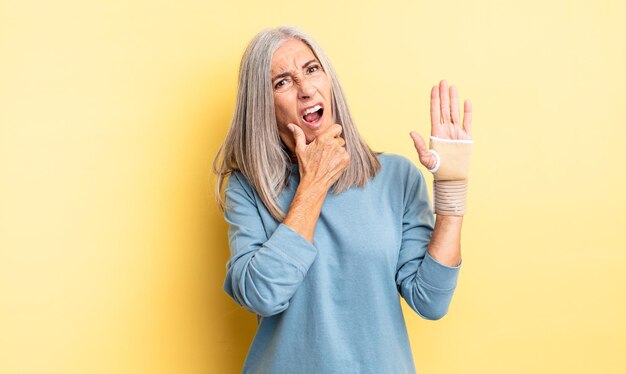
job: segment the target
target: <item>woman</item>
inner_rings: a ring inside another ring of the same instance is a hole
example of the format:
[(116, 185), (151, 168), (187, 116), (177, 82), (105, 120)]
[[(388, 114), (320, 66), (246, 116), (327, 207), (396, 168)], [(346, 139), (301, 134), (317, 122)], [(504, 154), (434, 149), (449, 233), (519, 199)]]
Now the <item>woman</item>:
[[(258, 316), (258, 329), (242, 371), (257, 373), (414, 373), (415, 369), (398, 294), (424, 319), (438, 319), (447, 313), (461, 265), (460, 234), (465, 202), (469, 156), (471, 110), (469, 102), (465, 102), (463, 127), (459, 120), (457, 90), (443, 81), (431, 91), (431, 150), (417, 133), (411, 133), (421, 163), (435, 174), (435, 222), (424, 179), (414, 164), (401, 156), (374, 153), (358, 134), (331, 63), (313, 39), (296, 28), (285, 27), (261, 32), (252, 40), (242, 58), (236, 108), (229, 133), (213, 165), (218, 176), (218, 199), (229, 225), (230, 252), (224, 289), (235, 301)], [(219, 191), (229, 175), (224, 200)]]

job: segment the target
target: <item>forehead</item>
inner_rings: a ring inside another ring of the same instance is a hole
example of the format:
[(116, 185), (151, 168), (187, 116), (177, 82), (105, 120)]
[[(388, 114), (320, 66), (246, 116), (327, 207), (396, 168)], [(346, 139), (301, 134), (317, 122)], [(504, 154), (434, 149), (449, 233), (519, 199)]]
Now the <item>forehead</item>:
[(302, 66), (305, 63), (316, 58), (311, 49), (303, 42), (297, 39), (289, 39), (282, 44), (274, 53), (272, 57), (272, 62), (271, 71), (272, 75), (291, 70), (299, 70)]

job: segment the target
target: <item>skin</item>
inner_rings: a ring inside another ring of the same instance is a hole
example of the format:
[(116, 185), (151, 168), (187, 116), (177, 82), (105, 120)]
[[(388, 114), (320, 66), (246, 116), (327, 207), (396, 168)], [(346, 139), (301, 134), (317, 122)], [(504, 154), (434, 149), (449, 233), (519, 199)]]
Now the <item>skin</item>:
[[(293, 200), (283, 223), (311, 242), (322, 205), (329, 189), (337, 180), (349, 164), (349, 156), (344, 147), (345, 142), (341, 136), (342, 126), (332, 123), (331, 83), (310, 48), (301, 41), (293, 39), (285, 42), (274, 54), (272, 59), (271, 76), (275, 77), (283, 73), (290, 73), (285, 77), (272, 79), (276, 116), (280, 137), (297, 160), (299, 165), (300, 181)], [(324, 108), (324, 112), (321, 124), (314, 129), (307, 125), (301, 115), (302, 109), (321, 102)], [(312, 64), (306, 63), (313, 60)], [(319, 69), (313, 69), (317, 65)]]
[[(333, 125), (331, 83), (314, 54), (308, 46), (300, 40), (290, 39), (283, 43), (273, 55), (271, 70), (272, 83), (273, 87), (276, 117), (280, 137), (293, 154), (295, 150), (295, 140), (287, 125), (292, 123), (299, 127), (304, 133), (307, 143), (311, 142)], [(320, 102), (324, 109), (322, 123), (316, 128), (309, 127), (302, 117), (302, 110), (312, 106)]]
[[(431, 127), (431, 135), (442, 138), (457, 140), (466, 140), (471, 139), (471, 125), (472, 113), (471, 102), (467, 99), (464, 103), (464, 113), (462, 123), (459, 114), (459, 104), (457, 88), (453, 86), (448, 87), (448, 83), (443, 79), (438, 86), (433, 86), (431, 90), (430, 101)], [(429, 254), (439, 262), (449, 266), (458, 266), (461, 261), (461, 250), (460, 245), (463, 216), (455, 216), (437, 215), (433, 235), (428, 247)], [(422, 165), (430, 169), (434, 167), (436, 162), (435, 157), (429, 152), (423, 139), (420, 135), (413, 131), (410, 134)]]
[[(320, 66), (312, 51), (300, 40), (288, 40), (274, 54), (271, 67), (272, 77), (287, 72), (286, 81), (282, 81), (283, 77), (273, 80), (276, 115), (280, 137), (298, 161), (301, 180), (283, 223), (311, 242), (323, 203), (329, 189), (342, 174), (349, 164), (350, 159), (344, 147), (345, 142), (341, 136), (342, 130), (340, 125), (332, 123), (331, 102), (331, 83), (321, 68), (317, 69), (306, 63), (312, 60)], [(448, 139), (470, 139), (471, 123), (471, 103), (465, 100), (463, 121), (460, 120), (458, 94), (455, 86), (448, 87), (448, 83), (443, 79), (438, 86), (434, 86), (431, 91), (431, 135)], [(461, 261), (460, 242), (463, 217), (437, 215), (433, 235), (428, 247), (429, 254), (442, 264), (449, 266), (458, 266)], [(318, 102), (324, 103), (324, 118), (317, 128), (308, 127), (301, 117), (301, 110)], [(430, 169), (435, 165), (435, 158), (428, 150), (422, 137), (414, 131), (410, 133), (422, 165)]]

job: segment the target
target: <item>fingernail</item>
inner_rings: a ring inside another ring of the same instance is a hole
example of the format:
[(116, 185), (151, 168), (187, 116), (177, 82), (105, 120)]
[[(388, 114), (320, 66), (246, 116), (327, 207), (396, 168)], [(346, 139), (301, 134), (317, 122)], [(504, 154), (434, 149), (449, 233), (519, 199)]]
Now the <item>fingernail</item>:
[(293, 132), (294, 130), (294, 125), (292, 124), (288, 124), (287, 126), (289, 130)]

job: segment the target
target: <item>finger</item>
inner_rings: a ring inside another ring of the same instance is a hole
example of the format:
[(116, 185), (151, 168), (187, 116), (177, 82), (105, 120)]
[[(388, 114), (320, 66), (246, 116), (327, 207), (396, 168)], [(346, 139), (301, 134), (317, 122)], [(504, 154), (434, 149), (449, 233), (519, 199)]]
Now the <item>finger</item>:
[(326, 131), (318, 136), (318, 138), (326, 139), (330, 139), (335, 138), (340, 136), (343, 130), (342, 126), (338, 124), (333, 124), (333, 125), (329, 127)]
[(435, 157), (427, 148), (425, 143), (423, 139), (420, 135), (415, 132), (411, 132), (410, 134), (414, 142), (414, 145), (418, 153), (420, 161), (426, 168), (431, 169), (436, 166), (436, 161)]
[(446, 124), (450, 123), (450, 103), (449, 90), (447, 82), (448, 81), (442, 80), (439, 85), (440, 103), (441, 111), (442, 123)]
[(441, 124), (440, 119), (440, 108), (439, 87), (434, 85), (431, 90), (430, 110), (431, 120), (431, 135), (436, 136), (435, 129)]
[(296, 147), (296, 152), (300, 152), (304, 150), (306, 146), (306, 138), (304, 133), (301, 128), (291, 123), (286, 126), (292, 131), (292, 132), (295, 142)]
[(410, 135), (413, 140), (415, 148), (417, 151), (420, 157), (426, 157), (429, 153), (424, 140), (423, 139), (419, 134), (411, 130)]
[(451, 116), (451, 120), (453, 124), (459, 126), (461, 126), (459, 109), (458, 94), (456, 86), (452, 85), (454, 86), (450, 86), (450, 94)]
[(471, 137), (471, 132), (472, 112), (472, 108), (470, 100), (466, 100), (464, 103), (463, 127), (466, 133)]
[(334, 138), (341, 147), (343, 147), (346, 143), (344, 139), (345, 138), (343, 138), (339, 136), (339, 137)]

